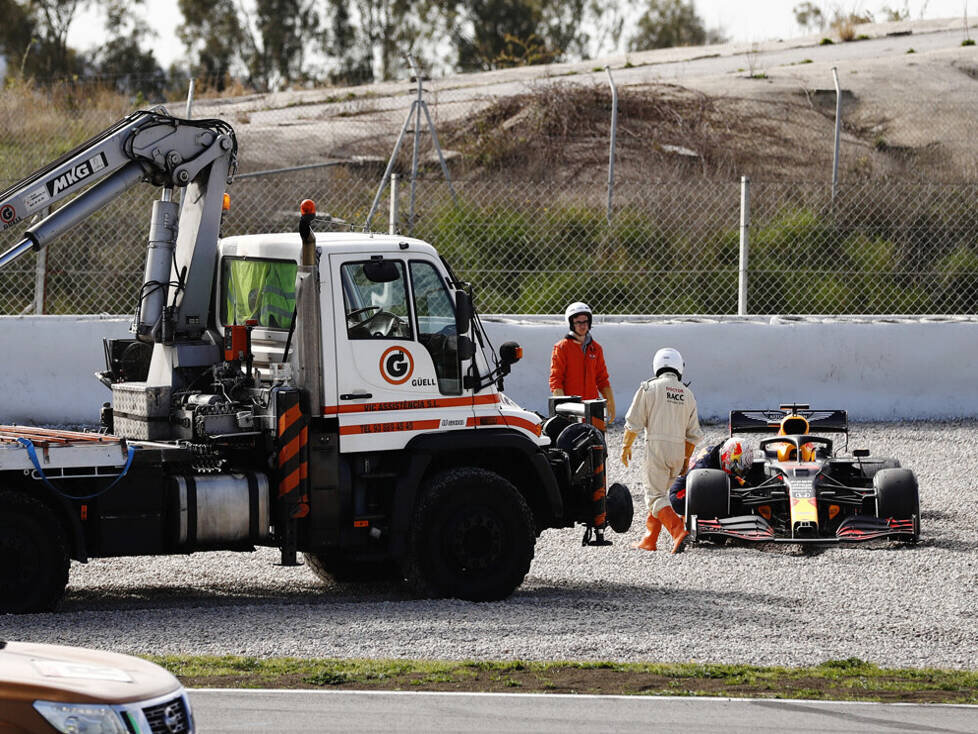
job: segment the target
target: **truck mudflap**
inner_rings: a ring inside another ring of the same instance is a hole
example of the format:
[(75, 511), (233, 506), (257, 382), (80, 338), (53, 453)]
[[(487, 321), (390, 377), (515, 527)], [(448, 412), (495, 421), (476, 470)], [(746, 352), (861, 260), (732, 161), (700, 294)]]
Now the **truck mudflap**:
[(310, 512), (309, 497), (309, 450), (308, 446), (309, 418), (307, 411), (303, 410), (300, 391), (292, 389), (275, 389), (275, 406), (277, 418), (278, 484), (275, 517), (275, 523), (281, 542), (281, 562), (283, 566), (297, 566), (297, 521), (308, 516)]

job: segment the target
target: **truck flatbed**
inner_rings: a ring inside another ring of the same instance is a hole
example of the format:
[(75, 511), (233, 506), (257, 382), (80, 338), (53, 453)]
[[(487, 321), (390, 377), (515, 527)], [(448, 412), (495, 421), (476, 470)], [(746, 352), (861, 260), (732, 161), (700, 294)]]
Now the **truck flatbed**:
[(112, 470), (115, 474), (129, 462), (129, 444), (124, 438), (103, 434), (25, 426), (0, 426), (0, 471), (38, 471), (39, 466), (48, 477), (61, 475), (64, 470), (90, 469), (93, 474), (100, 474), (104, 470)]

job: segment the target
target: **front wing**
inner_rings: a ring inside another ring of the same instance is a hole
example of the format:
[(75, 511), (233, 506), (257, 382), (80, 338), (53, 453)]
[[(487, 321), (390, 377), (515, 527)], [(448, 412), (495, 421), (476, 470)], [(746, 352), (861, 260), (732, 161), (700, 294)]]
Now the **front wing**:
[(693, 515), (689, 523), (690, 540), (694, 542), (708, 538), (729, 537), (747, 541), (804, 544), (828, 544), (860, 542), (883, 538), (914, 538), (917, 534), (917, 518), (883, 520), (874, 516), (855, 515), (844, 520), (833, 535), (805, 537), (778, 536), (773, 526), (761, 515), (746, 515), (713, 519), (704, 519)]

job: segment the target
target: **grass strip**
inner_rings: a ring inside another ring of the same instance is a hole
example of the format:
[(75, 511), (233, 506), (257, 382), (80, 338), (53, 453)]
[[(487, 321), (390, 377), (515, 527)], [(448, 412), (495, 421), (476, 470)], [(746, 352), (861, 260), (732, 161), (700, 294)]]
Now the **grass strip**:
[(170, 670), (186, 687), (393, 690), (575, 693), (580, 694), (702, 696), (761, 698), (794, 698), (862, 701), (978, 704), (978, 672), (929, 668), (882, 668), (859, 659), (830, 660), (813, 667), (768, 667), (744, 665), (688, 663), (659, 663), (411, 660), (405, 659), (317, 659), (166, 655), (144, 657)]

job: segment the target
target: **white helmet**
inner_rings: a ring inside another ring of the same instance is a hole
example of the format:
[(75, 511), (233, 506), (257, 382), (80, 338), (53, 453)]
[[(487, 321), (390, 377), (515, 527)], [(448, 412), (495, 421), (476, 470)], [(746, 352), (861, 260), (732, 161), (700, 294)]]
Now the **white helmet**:
[(565, 310), (565, 318), (568, 323), (569, 328), (573, 331), (573, 326), (572, 319), (576, 316), (583, 313), (587, 315), (589, 328), (591, 327), (592, 317), (592, 312), (589, 306), (583, 302), (573, 302)]
[(658, 376), (665, 371), (673, 371), (680, 379), (683, 376), (685, 365), (683, 358), (679, 351), (673, 348), (661, 348), (654, 355), (652, 364), (654, 375)]

